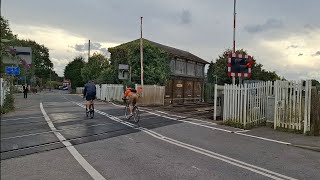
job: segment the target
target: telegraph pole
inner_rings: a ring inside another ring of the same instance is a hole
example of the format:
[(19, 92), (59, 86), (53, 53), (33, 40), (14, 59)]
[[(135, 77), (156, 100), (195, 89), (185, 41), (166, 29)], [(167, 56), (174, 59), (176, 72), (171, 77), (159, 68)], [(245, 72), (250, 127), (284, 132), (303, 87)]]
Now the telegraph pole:
[(89, 39), (88, 46), (88, 60), (89, 62), (90, 52), (90, 41)]
[(144, 84), (143, 79), (144, 79), (143, 72), (144, 74), (143, 65), (143, 45), (142, 30), (142, 21), (143, 17), (141, 17), (141, 24), (140, 28), (141, 26), (140, 30), (141, 32), (140, 43), (140, 54), (141, 68), (141, 83), (142, 89)]

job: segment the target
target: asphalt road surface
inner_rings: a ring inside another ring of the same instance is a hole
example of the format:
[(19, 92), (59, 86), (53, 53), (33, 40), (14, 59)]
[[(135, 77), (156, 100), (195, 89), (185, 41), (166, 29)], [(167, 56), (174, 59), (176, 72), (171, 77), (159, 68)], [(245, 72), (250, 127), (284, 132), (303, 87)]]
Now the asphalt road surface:
[(140, 107), (140, 122), (136, 124), (127, 121), (124, 117), (124, 107), (104, 102), (95, 102), (95, 116), (92, 120), (85, 116), (84, 101), (81, 96), (65, 94), (61, 91), (53, 91), (29, 96), (27, 100), (21, 98), (17, 99), (19, 107), (17, 111), (1, 118), (1, 179), (123, 179), (255, 179), (320, 179), (320, 153), (287, 145), (286, 142), (264, 139), (254, 136), (247, 136), (245, 131), (238, 129), (218, 125), (195, 119), (183, 119), (171, 114)]

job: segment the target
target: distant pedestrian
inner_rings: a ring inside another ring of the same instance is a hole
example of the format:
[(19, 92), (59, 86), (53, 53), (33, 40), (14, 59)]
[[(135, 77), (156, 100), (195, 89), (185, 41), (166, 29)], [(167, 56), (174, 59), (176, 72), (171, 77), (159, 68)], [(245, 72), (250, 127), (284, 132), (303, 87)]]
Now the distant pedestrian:
[(24, 99), (25, 98), (27, 98), (28, 88), (29, 87), (23, 86)]

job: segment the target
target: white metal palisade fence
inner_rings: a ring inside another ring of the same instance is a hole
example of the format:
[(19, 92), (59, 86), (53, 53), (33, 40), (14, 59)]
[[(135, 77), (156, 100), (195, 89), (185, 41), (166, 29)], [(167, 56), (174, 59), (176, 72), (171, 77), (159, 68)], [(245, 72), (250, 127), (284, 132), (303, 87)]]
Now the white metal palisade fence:
[(267, 82), (262, 82), (250, 84), (233, 85), (225, 84), (224, 89), (223, 118), (223, 122), (230, 122), (235, 123), (240, 125), (244, 128), (254, 125), (260, 124), (266, 120), (266, 113), (268, 96), (273, 96), (272, 83), (273, 82), (269, 81)]
[[(96, 85), (96, 95), (97, 99), (101, 100), (110, 101), (114, 100), (119, 101), (123, 100), (122, 99), (123, 93), (124, 92), (123, 85), (121, 84), (103, 84), (99, 85)], [(83, 94), (84, 87), (77, 87), (76, 89), (76, 93), (79, 94)]]
[[(303, 130), (304, 133), (310, 131), (311, 96), (311, 79), (306, 81), (294, 81), (290, 82), (286, 81), (276, 81), (274, 87), (275, 85), (275, 101), (274, 126), (274, 130), (278, 127), (282, 128), (298, 130)], [(305, 86), (303, 86), (303, 82), (305, 82)]]
[(97, 91), (97, 99), (99, 99), (107, 101), (112, 101), (114, 100), (118, 101), (122, 101), (123, 93), (124, 93), (124, 89), (122, 84), (101, 84), (101, 88), (100, 85), (96, 85)]
[[(306, 132), (310, 131), (311, 95), (311, 80), (305, 81), (278, 81), (272, 82), (270, 81), (251, 84), (235, 85), (231, 85), (225, 84), (224, 89), (223, 117), (223, 121), (238, 124), (245, 128), (265, 122), (267, 114), (267, 107), (268, 103), (274, 103), (274, 113), (273, 115), (274, 129), (281, 128), (296, 130)], [(274, 97), (275, 101), (268, 101), (268, 97)]]

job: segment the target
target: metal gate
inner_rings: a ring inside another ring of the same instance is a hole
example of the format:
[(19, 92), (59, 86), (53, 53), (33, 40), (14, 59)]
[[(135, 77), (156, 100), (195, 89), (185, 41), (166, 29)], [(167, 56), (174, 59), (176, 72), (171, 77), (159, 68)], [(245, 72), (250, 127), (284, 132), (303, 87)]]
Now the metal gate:
[(305, 134), (306, 132), (310, 131), (310, 123), (311, 89), (311, 80), (301, 81), (297, 82), (293, 81), (292, 82), (284, 81), (275, 81), (275, 102), (274, 125), (274, 130), (278, 127), (283, 128), (295, 130), (303, 130)]

